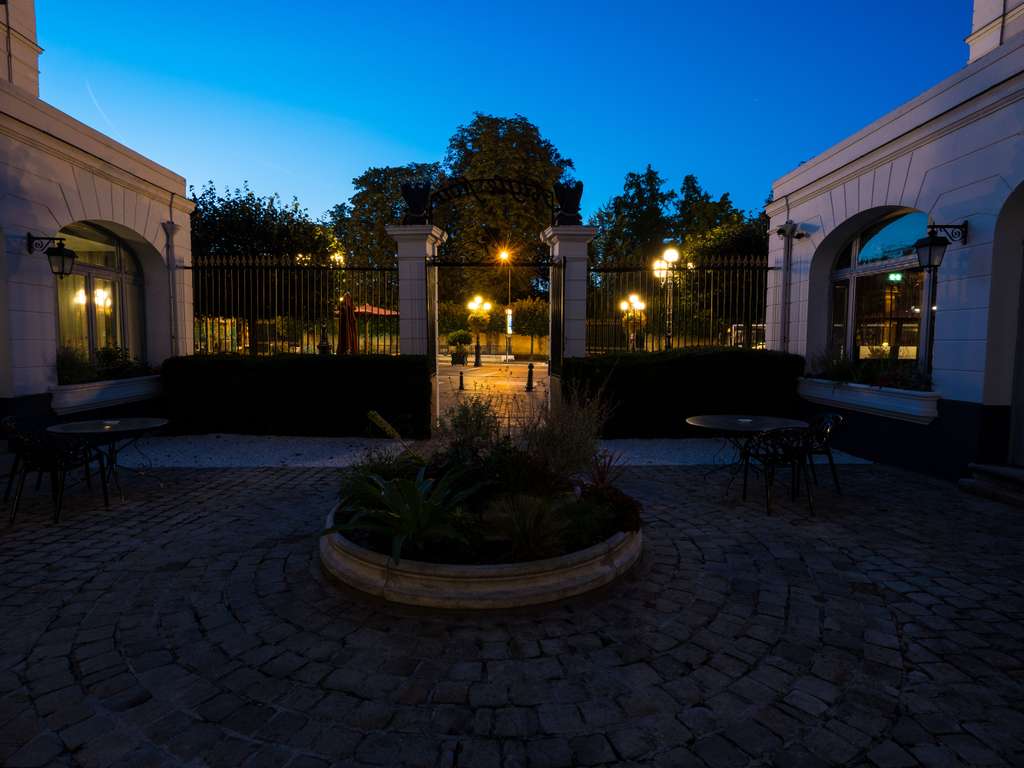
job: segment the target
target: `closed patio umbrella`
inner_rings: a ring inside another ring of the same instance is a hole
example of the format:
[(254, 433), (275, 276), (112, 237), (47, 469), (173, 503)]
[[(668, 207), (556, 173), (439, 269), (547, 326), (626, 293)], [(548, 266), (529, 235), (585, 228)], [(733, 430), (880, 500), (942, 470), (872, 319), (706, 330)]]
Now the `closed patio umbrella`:
[(337, 355), (358, 354), (358, 334), (354, 303), (351, 293), (347, 291), (342, 298), (339, 314), (339, 326)]

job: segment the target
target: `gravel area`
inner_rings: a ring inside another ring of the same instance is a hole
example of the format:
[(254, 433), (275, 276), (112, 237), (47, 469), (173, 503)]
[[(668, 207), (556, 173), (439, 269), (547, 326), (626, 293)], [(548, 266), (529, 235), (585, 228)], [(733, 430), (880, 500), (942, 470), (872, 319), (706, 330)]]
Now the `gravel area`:
[[(212, 434), (195, 436), (155, 437), (141, 440), (123, 450), (119, 457), (121, 466), (136, 468), (157, 467), (168, 468), (332, 468), (349, 466), (370, 450), (396, 450), (396, 444), (389, 440), (350, 438), (322, 438)], [(724, 464), (735, 462), (735, 451), (720, 439), (636, 440), (603, 440), (604, 448), (618, 454), (623, 464), (629, 466), (685, 466)], [(862, 464), (870, 462), (837, 452), (836, 461), (845, 464)]]

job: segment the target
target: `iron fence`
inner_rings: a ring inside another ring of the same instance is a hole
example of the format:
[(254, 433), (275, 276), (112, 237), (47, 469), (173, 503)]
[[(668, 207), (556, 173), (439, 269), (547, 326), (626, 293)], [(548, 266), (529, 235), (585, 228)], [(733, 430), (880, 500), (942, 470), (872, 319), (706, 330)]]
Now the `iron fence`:
[(659, 272), (643, 267), (591, 267), (589, 271), (587, 311), (587, 354), (628, 351), (660, 351), (673, 348), (734, 346), (759, 349), (765, 347), (767, 277), (770, 269), (765, 258), (741, 257), (722, 262), (694, 266), (679, 264)]
[(194, 349), (197, 354), (226, 352), (259, 355), (287, 352), (318, 353), (324, 327), (332, 351), (337, 351), (342, 320), (342, 297), (351, 295), (356, 329), (356, 352), (366, 354), (397, 354), (399, 350), (398, 270), (390, 268), (354, 267), (333, 263), (306, 263), (258, 257), (239, 259), (198, 258), (192, 265), (194, 316)]

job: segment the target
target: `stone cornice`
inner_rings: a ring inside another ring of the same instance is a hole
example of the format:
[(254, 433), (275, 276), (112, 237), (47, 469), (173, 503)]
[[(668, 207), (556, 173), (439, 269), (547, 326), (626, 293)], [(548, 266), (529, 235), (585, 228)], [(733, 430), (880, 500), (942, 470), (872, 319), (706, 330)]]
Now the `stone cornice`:
[[(862, 174), (872, 164), (864, 159), (903, 140), (900, 150), (889, 155), (904, 154), (911, 143), (905, 141), (906, 137), (939, 120), (1019, 76), (1021, 72), (1020, 59), (1024, 58), (1024, 36), (1015, 42), (1004, 46), (981, 57), (959, 72), (778, 179), (772, 184), (779, 202), (767, 207), (770, 214), (777, 213), (783, 197), (789, 195), (791, 205), (814, 194), (809, 191), (830, 183), (841, 174), (845, 177)], [(987, 114), (988, 105), (982, 103), (973, 115), (966, 118), (967, 123)], [(923, 143), (943, 135), (946, 129), (946, 124), (932, 131)], [(851, 155), (847, 160), (843, 153)], [(888, 160), (880, 160), (878, 166)]]
[[(963, 127), (986, 117), (1024, 99), (1024, 83), (1020, 89), (958, 120), (944, 125), (940, 128), (923, 134), (910, 141), (901, 142), (897, 140), (891, 143), (898, 146), (890, 147), (890, 151), (871, 157), (885, 147), (852, 161), (838, 170), (809, 183), (795, 193), (788, 195), (788, 205), (792, 208), (802, 203), (843, 186), (874, 170), (911, 153), (919, 148), (935, 142), (947, 135), (955, 132)], [(785, 210), (786, 202), (784, 197), (773, 201), (765, 209), (767, 214), (772, 217)]]
[(965, 42), (970, 45), (1003, 26), (1024, 16), (1024, 3), (1011, 10), (1006, 12), (1005, 16), (1001, 15), (974, 31), (965, 38)]
[[(6, 83), (0, 81), (0, 132), (14, 140), (102, 177), (115, 184), (154, 200), (170, 200), (172, 192), (174, 208), (188, 214), (194, 209), (194, 203), (185, 197), (185, 179), (161, 166), (26, 94), (21, 93)], [(13, 106), (24, 106), (26, 102), (34, 102), (46, 108), (42, 117), (53, 119), (55, 113), (64, 119), (62, 128), (80, 131), (88, 141), (102, 141), (103, 154), (86, 148), (64, 136), (28, 121), (33, 113), (17, 109), (9, 109), (10, 97), (16, 97)], [(152, 171), (143, 175), (129, 168), (130, 164), (141, 164), (144, 171)]]

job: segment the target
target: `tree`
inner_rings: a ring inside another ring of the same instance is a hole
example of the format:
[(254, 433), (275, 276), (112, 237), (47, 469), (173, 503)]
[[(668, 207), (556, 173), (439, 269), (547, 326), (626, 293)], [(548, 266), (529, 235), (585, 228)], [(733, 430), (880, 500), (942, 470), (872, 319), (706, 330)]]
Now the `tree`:
[(240, 188), (219, 193), (211, 180), (198, 192), (190, 186), (190, 194), (196, 204), (191, 220), (192, 253), (198, 260), (216, 258), (226, 261), (242, 261), (259, 257), (290, 261), (301, 255), (316, 264), (326, 260), (338, 249), (338, 242), (328, 228), (313, 220), (295, 197), (289, 204), (283, 204), (277, 193), (263, 197), (253, 192), (246, 183)]
[(295, 198), (283, 205), (278, 195), (259, 196), (246, 185), (219, 193), (211, 181), (198, 192), (192, 186), (190, 194), (197, 204), (191, 219), (192, 251), (196, 267), (207, 265), (216, 270), (215, 281), (226, 280), (231, 289), (211, 288), (207, 281), (195, 281), (194, 312), (196, 316), (242, 318), (247, 324), (251, 353), (257, 352), (256, 337), (265, 332), (268, 338), (295, 337), (308, 331), (331, 313), (335, 297), (330, 280), (305, 281), (296, 270), (278, 269), (260, 283), (261, 291), (257, 295), (241, 288), (254, 282), (244, 279), (251, 273), (271, 267), (328, 264), (341, 248), (331, 229), (313, 220)]
[(660, 255), (665, 242), (672, 234), (673, 224), (669, 214), (671, 204), (676, 198), (675, 192), (665, 189), (665, 180), (649, 164), (643, 172), (626, 174), (622, 194), (615, 196), (592, 217), (591, 224), (598, 229), (591, 252), (593, 262), (600, 266), (643, 265)]
[[(458, 128), (449, 141), (443, 168), (448, 178), (478, 179), (500, 177), (533, 181), (543, 192), (551, 191), (556, 181), (570, 181), (573, 165), (525, 116), (502, 117), (477, 113), (469, 123)], [(506, 248), (511, 252), (513, 266), (517, 260), (533, 260), (546, 253), (537, 236), (551, 223), (551, 200), (527, 196), (471, 196), (455, 199), (444, 208), (444, 228), (450, 238), (441, 250), (446, 259), (458, 262), (477, 262), (495, 259), (499, 250)], [(440, 291), (445, 298), (455, 298), (465, 285), (472, 291), (495, 297), (506, 296), (508, 273), (496, 263), (496, 270), (445, 269), (440, 278)], [(537, 271), (512, 267), (512, 297), (530, 296), (537, 290), (537, 281), (547, 277)]]
[(536, 337), (549, 335), (550, 313), (550, 307), (549, 302), (539, 298), (526, 298), (515, 301), (512, 306), (513, 314), (514, 330), (519, 333), (530, 336), (530, 355), (532, 360), (534, 352), (534, 342)]
[(436, 187), (442, 182), (443, 174), (439, 163), (412, 163), (404, 166), (379, 167), (370, 168), (352, 181), (355, 191), (349, 200), (333, 207), (327, 214), (327, 222), (344, 249), (348, 265), (366, 267), (392, 267), (396, 266), (395, 243), (386, 233), (386, 226), (399, 223), (404, 213), (404, 205), (400, 187), (407, 183), (428, 183)]
[(673, 238), (682, 245), (693, 235), (703, 235), (726, 223), (743, 221), (743, 214), (735, 208), (728, 193), (723, 194), (718, 200), (714, 200), (710, 194), (702, 188), (695, 175), (688, 174), (684, 179), (675, 207), (673, 218)]

